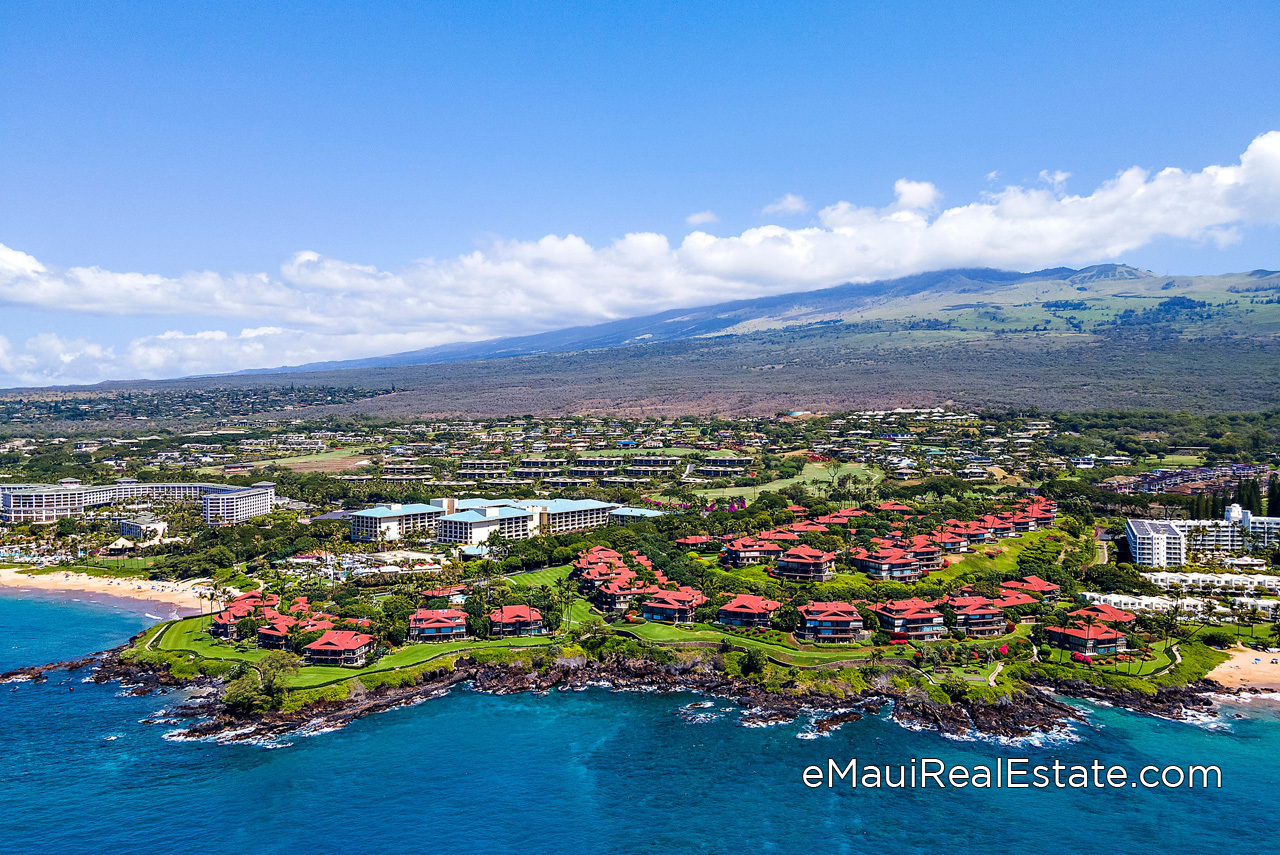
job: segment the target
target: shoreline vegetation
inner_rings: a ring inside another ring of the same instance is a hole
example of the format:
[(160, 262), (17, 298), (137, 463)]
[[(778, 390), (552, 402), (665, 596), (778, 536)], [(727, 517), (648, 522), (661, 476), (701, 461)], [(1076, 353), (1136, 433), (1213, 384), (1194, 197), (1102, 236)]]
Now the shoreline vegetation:
[[(880, 660), (865, 665), (785, 666), (765, 656), (763, 665), (732, 643), (696, 648), (657, 644), (619, 636), (570, 640), (539, 637), (410, 646), (420, 659), (393, 661), (394, 655), (367, 669), (299, 667), (278, 651), (252, 651), (256, 656), (220, 660), (201, 647), (190, 627), (199, 617), (155, 624), (120, 647), (73, 661), (19, 669), (0, 676), (0, 681), (45, 680), (49, 671), (91, 669), (95, 683), (118, 681), (134, 695), (181, 689), (191, 693), (172, 713), (191, 722), (178, 736), (232, 742), (259, 741), (341, 727), (363, 716), (444, 696), (457, 685), (495, 694), (602, 688), (618, 691), (690, 692), (731, 700), (740, 706), (743, 726), (763, 726), (811, 716), (818, 733), (890, 707), (892, 719), (902, 725), (956, 736), (977, 735), (1018, 738), (1059, 731), (1084, 715), (1062, 699), (1092, 699), (1140, 713), (1175, 719), (1216, 714), (1213, 702), (1222, 695), (1260, 694), (1260, 687), (1226, 684), (1206, 675), (1229, 666), (1235, 658), (1195, 641), (1182, 643), (1178, 664), (1156, 678), (1144, 679), (1045, 662), (1011, 661), (988, 683), (963, 687), (939, 683), (905, 662)], [(237, 700), (229, 689), (247, 673), (275, 703), (246, 704)]]

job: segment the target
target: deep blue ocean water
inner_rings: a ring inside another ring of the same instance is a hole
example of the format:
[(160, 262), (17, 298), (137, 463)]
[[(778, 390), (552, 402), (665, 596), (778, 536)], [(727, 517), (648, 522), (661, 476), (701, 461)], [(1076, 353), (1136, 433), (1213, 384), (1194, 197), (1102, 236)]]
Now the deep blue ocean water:
[[(175, 696), (123, 697), (117, 687), (80, 683), (81, 676), (54, 676), (46, 684), (0, 684), (0, 852), (155, 853), (187, 850), (223, 853), (569, 853), (882, 853), (886, 855), (1099, 852), (1201, 853), (1221, 848), (1280, 853), (1275, 814), (1280, 793), (1280, 716), (1265, 704), (1246, 705), (1247, 715), (1215, 729), (1097, 708), (1073, 738), (1038, 747), (951, 740), (870, 717), (822, 738), (802, 739), (807, 723), (756, 729), (739, 726), (732, 705), (717, 701), (707, 722), (691, 723), (679, 713), (697, 696), (589, 692), (493, 697), (467, 691), (361, 720), (343, 730), (297, 739), (280, 748), (167, 740), (171, 726), (140, 724), (175, 700)], [(1224, 769), (1224, 789), (1211, 791), (811, 790), (801, 784), (802, 769), (829, 757), (898, 764), (926, 756), (973, 765), (999, 755), (1078, 763), (1099, 759), (1128, 766), (1211, 763)], [(151, 620), (125, 607), (7, 596), (0, 598), (0, 669), (75, 655), (118, 643)]]

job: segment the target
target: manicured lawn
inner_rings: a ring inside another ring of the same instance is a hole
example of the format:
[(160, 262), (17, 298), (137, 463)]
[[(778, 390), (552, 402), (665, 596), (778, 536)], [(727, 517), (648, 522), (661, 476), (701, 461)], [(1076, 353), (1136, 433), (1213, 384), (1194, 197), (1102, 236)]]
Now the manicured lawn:
[(255, 662), (265, 656), (268, 651), (261, 650), (251, 645), (244, 651), (238, 650), (231, 644), (216, 640), (209, 636), (208, 629), (211, 619), (207, 616), (198, 616), (178, 621), (168, 626), (154, 647), (161, 650), (179, 650), (190, 651), (205, 658)]
[(697, 624), (687, 627), (651, 622), (635, 624), (616, 624), (617, 629), (633, 634), (639, 638), (657, 643), (700, 642), (719, 643), (726, 640), (735, 645), (746, 648), (756, 647), (778, 660), (788, 664), (803, 665), (818, 665), (831, 662), (868, 657), (872, 648), (852, 646), (846, 648), (833, 646), (825, 650), (803, 651), (795, 648), (737, 635), (715, 629), (709, 625)]
[(148, 569), (158, 560), (158, 556), (149, 556), (136, 558), (94, 558), (86, 559), (81, 562), (86, 565), (111, 569), (125, 568), (140, 569)]
[[(1016, 569), (1018, 555), (1024, 550), (1034, 544), (1041, 542), (1051, 534), (1062, 536), (1060, 532), (1051, 529), (1027, 533), (1000, 541), (995, 544), (976, 546), (974, 552), (964, 554), (962, 560), (948, 568), (930, 574), (930, 580), (935, 578), (945, 580), (956, 576), (983, 570), (998, 570), (1002, 572), (1008, 572)], [(993, 556), (987, 556), (986, 551), (999, 549), (999, 553)]]
[(592, 607), (588, 601), (584, 599), (575, 599), (571, 606), (566, 626), (569, 627), (576, 626), (580, 624), (593, 614), (599, 614)]
[(508, 578), (512, 583), (523, 586), (536, 587), (540, 585), (555, 586), (556, 582), (568, 576), (572, 569), (571, 565), (567, 564), (545, 568), (540, 570), (523, 573), (514, 574)]
[(1073, 663), (1070, 652), (1054, 649), (1050, 657), (1046, 658), (1042, 655), (1042, 660), (1056, 664), (1074, 664), (1078, 667), (1091, 667), (1096, 670), (1134, 676), (1148, 676), (1169, 666), (1172, 660), (1165, 648), (1165, 642), (1161, 641), (1152, 645), (1157, 657), (1151, 662), (1139, 659), (1129, 663), (1116, 663), (1108, 665), (1100, 665), (1095, 658), (1093, 666), (1084, 666), (1079, 663)]
[[(798, 477), (779, 479), (760, 486), (750, 487), (734, 487), (697, 490), (700, 495), (709, 498), (724, 498), (743, 497), (754, 499), (763, 491), (775, 491), (797, 483), (805, 483), (811, 486), (821, 486), (832, 481), (832, 475), (821, 464), (809, 463)], [(883, 472), (858, 464), (843, 464), (837, 475), (854, 474), (859, 481), (875, 483), (883, 479)]]
[[(358, 669), (324, 666), (303, 666), (298, 673), (288, 680), (292, 688), (310, 688), (366, 674), (416, 666), (433, 659), (471, 649), (522, 648), (552, 645), (554, 638), (539, 636), (496, 640), (478, 640), (472, 639), (440, 643), (407, 645), (365, 668)], [(245, 651), (237, 650), (232, 644), (217, 643), (207, 635), (208, 616), (188, 618), (168, 625), (160, 639), (153, 645), (156, 649), (172, 651), (190, 651), (204, 658), (257, 663), (270, 652), (250, 646)], [(579, 606), (586, 607), (584, 600), (574, 605), (576, 615)]]
[(368, 674), (394, 670), (420, 665), (434, 659), (459, 653), (467, 650), (511, 648), (526, 648), (550, 645), (554, 640), (549, 637), (531, 637), (483, 641), (475, 639), (451, 642), (418, 644), (408, 645), (365, 668), (357, 669), (328, 666), (305, 666), (288, 680), (291, 688), (310, 688)]

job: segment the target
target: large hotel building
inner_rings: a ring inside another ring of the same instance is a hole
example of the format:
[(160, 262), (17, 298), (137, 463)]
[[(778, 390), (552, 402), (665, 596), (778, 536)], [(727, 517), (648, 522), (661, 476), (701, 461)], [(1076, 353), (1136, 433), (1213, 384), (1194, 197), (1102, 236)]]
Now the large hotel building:
[(172, 482), (141, 482), (131, 478), (122, 478), (110, 485), (84, 485), (77, 479), (65, 479), (57, 484), (0, 484), (0, 518), (9, 523), (49, 523), (65, 517), (82, 516), (91, 508), (146, 499), (201, 503), (204, 520), (209, 525), (231, 524), (269, 513), (275, 498), (274, 483), (261, 481), (249, 487), (227, 484)]

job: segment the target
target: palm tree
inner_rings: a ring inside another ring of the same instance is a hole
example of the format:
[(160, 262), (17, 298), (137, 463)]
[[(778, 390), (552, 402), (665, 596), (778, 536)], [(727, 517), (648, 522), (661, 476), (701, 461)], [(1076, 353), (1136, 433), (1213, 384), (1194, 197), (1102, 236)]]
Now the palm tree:
[(1262, 614), (1260, 610), (1257, 606), (1253, 606), (1247, 611), (1247, 616), (1250, 627), (1250, 635), (1252, 639), (1254, 636), (1254, 625), (1261, 622)]

